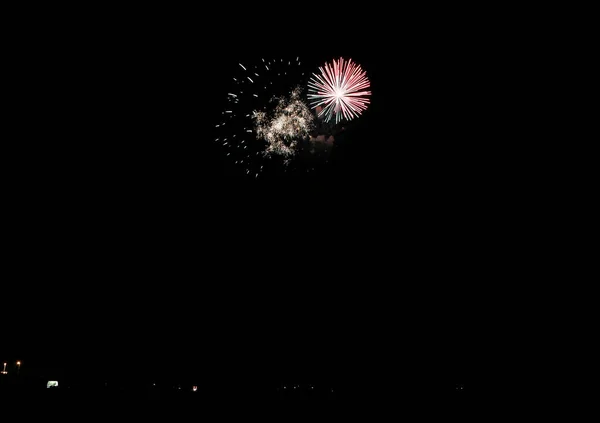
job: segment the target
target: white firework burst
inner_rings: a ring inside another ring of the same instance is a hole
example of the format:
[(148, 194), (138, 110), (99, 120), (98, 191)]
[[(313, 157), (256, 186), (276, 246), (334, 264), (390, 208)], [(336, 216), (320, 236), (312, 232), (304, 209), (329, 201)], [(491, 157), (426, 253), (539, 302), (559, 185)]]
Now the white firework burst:
[(255, 128), (257, 136), (267, 141), (268, 145), (264, 152), (266, 156), (276, 154), (284, 156), (287, 158), (295, 154), (298, 141), (302, 139), (307, 139), (311, 130), (314, 128), (314, 117), (307, 105), (301, 99), (301, 88), (297, 87), (290, 94), (289, 98), (283, 97), (273, 99), (279, 103), (270, 115), (264, 112), (256, 111), (254, 113)]
[(303, 70), (299, 57), (295, 60), (279, 59), (275, 60), (261, 59), (259, 61), (239, 63), (236, 67), (238, 74), (231, 78), (232, 87), (227, 94), (227, 106), (223, 112), (221, 121), (215, 126), (219, 136), (215, 140), (223, 145), (224, 153), (237, 165), (243, 168), (248, 175), (256, 176), (264, 170), (265, 164), (280, 156), (286, 164), (294, 157), (298, 138), (306, 137), (314, 117), (307, 105), (302, 102), (300, 90), (294, 88), (299, 84), (305, 83)]

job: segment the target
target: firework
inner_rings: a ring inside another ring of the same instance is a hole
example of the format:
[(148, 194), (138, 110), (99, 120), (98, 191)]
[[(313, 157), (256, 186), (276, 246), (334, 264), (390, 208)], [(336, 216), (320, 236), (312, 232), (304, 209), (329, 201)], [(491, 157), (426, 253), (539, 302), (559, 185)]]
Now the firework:
[(321, 74), (314, 74), (308, 83), (309, 91), (308, 97), (312, 108), (322, 107), (318, 117), (324, 117), (325, 121), (335, 120), (336, 123), (343, 119), (350, 120), (359, 116), (367, 107), (370, 102), (369, 98), (371, 91), (364, 91), (371, 86), (364, 70), (350, 59), (346, 61), (341, 57), (338, 61), (333, 60), (331, 64), (327, 63), (319, 69)]
[(246, 174), (256, 177), (262, 172), (267, 164), (279, 158), (287, 165), (296, 152), (299, 140), (308, 138), (308, 132), (312, 127), (314, 116), (307, 104), (302, 101), (301, 86), (306, 84), (305, 74), (300, 57), (294, 59), (262, 59), (255, 61), (246, 61), (235, 66), (238, 74), (232, 77), (231, 86), (227, 93), (227, 104), (220, 120), (215, 126), (219, 135), (215, 140), (223, 145), (225, 155), (237, 165), (244, 169)]
[(294, 155), (297, 144), (299, 139), (307, 138), (311, 129), (314, 127), (314, 117), (307, 105), (301, 99), (301, 89), (298, 87), (291, 92), (289, 99), (285, 97), (273, 99), (279, 102), (273, 112), (269, 115), (264, 112), (254, 112), (254, 119), (257, 136), (267, 141), (268, 145), (264, 153), (267, 156), (277, 154), (288, 157)]

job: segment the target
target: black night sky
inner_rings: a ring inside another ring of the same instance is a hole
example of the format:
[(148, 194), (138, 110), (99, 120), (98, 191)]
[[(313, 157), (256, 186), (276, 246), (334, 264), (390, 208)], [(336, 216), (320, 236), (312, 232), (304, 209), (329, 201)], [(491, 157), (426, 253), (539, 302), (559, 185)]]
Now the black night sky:
[[(410, 25), (372, 19), (358, 40), (336, 40), (328, 26), (306, 26), (288, 39), (280, 34), (294, 32), (278, 25), (254, 27), (239, 16), (237, 26), (222, 20), (212, 26), (194, 24), (193, 20), (146, 20), (138, 14), (113, 25), (82, 20), (68, 28), (53, 28), (52, 37), (25, 38), (19, 96), (11, 112), (14, 131), (3, 161), (10, 170), (6, 180), (4, 278), (5, 293), (0, 358), (38, 369), (54, 369), (74, 384), (162, 380), (219, 386), (249, 383), (264, 387), (295, 381), (366, 390), (385, 385), (401, 389), (453, 389), (456, 383), (482, 384), (491, 370), (486, 362), (499, 322), (495, 312), (507, 267), (498, 236), (510, 226), (511, 211), (503, 200), (512, 177), (498, 96), (503, 89), (497, 45), (477, 28), (435, 24), (425, 18)], [(255, 180), (239, 175), (212, 141), (230, 71), (244, 57), (276, 56), (279, 51), (318, 64), (336, 57), (351, 57), (365, 69), (372, 83), (372, 104), (336, 151), (330, 164), (309, 175), (270, 174)]]

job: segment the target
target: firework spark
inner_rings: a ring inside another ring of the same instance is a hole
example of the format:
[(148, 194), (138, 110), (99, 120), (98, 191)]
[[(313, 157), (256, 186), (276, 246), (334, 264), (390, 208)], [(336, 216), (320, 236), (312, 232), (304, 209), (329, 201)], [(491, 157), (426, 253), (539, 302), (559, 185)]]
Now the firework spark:
[(311, 129), (314, 127), (314, 118), (308, 107), (301, 99), (301, 88), (296, 88), (290, 94), (289, 99), (284, 97), (276, 99), (278, 103), (272, 114), (268, 115), (264, 112), (256, 110), (253, 114), (257, 136), (267, 141), (268, 145), (264, 152), (265, 157), (276, 154), (286, 157), (293, 156), (299, 139), (307, 138)]
[(219, 136), (214, 141), (222, 144), (224, 155), (228, 156), (235, 165), (253, 177), (270, 168), (276, 168), (280, 158), (287, 166), (296, 157), (304, 144), (300, 141), (308, 140), (315, 116), (311, 111), (305, 98), (301, 100), (306, 91), (293, 93), (294, 87), (305, 85), (304, 70), (300, 65), (300, 57), (292, 58), (274, 60), (266, 58), (259, 58), (238, 63), (230, 81), (230, 87), (227, 91), (226, 102), (227, 106), (221, 112), (220, 122), (215, 122), (215, 127)]
[(309, 91), (308, 97), (312, 108), (323, 107), (318, 116), (324, 116), (325, 122), (335, 119), (336, 123), (343, 119), (350, 120), (360, 115), (367, 107), (370, 102), (369, 98), (371, 91), (364, 91), (371, 86), (364, 70), (350, 59), (346, 61), (341, 58), (319, 68), (320, 74), (314, 74), (308, 83)]

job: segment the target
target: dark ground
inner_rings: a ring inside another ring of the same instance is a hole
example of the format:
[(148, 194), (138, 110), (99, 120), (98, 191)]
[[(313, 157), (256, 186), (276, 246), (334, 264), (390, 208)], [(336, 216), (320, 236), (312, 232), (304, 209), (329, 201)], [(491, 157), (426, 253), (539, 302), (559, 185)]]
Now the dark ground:
[(51, 389), (9, 389), (0, 390), (2, 401), (12, 413), (16, 412), (23, 418), (31, 417), (48, 419), (75, 420), (91, 416), (108, 420), (117, 414), (122, 418), (141, 419), (156, 421), (222, 417), (229, 418), (242, 418), (257, 417), (269, 421), (301, 417), (321, 421), (343, 418), (363, 418), (394, 415), (400, 417), (410, 417), (415, 415), (432, 417), (463, 418), (475, 415), (481, 404), (462, 394), (452, 394), (436, 395), (431, 392), (405, 393), (398, 395), (370, 395), (354, 394), (350, 396), (323, 393), (315, 394), (301, 393), (285, 397), (271, 393), (267, 395), (259, 395), (251, 389), (243, 388), (226, 392), (204, 391), (159, 391), (147, 388), (125, 389), (75, 389), (63, 387)]

